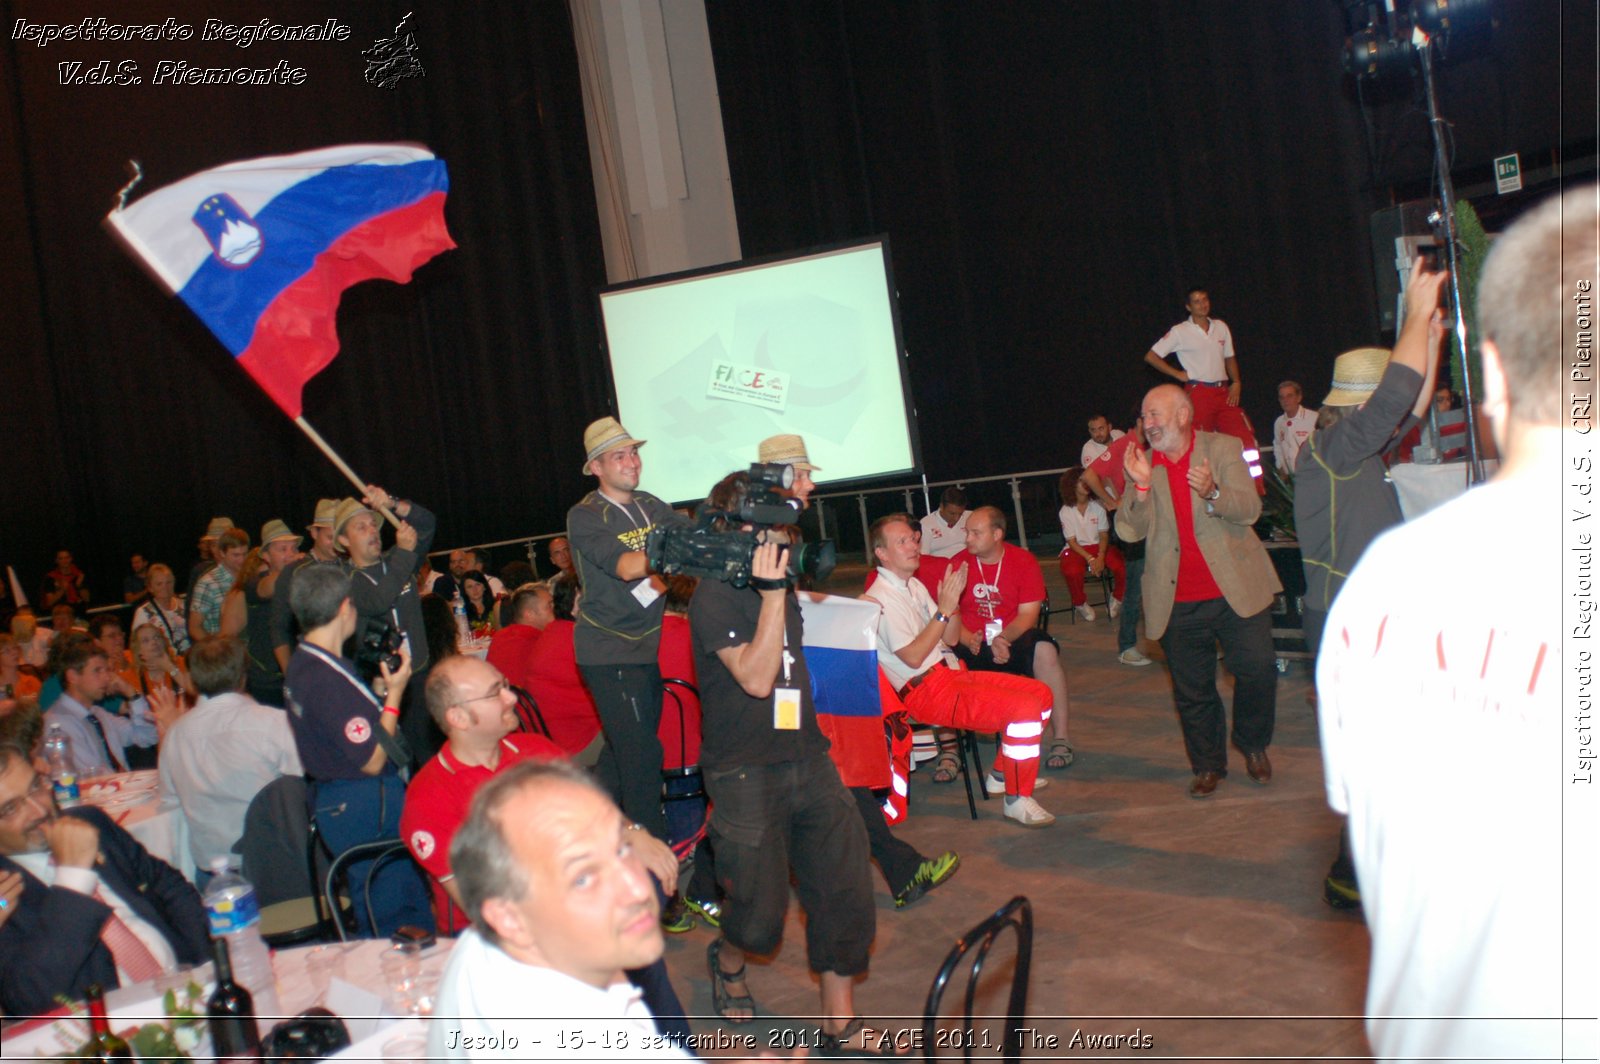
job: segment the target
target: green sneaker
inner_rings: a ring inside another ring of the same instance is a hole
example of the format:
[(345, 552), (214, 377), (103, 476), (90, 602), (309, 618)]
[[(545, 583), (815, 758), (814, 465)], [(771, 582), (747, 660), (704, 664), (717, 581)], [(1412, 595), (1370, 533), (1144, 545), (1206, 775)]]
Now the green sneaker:
[(663, 907), (659, 920), (663, 930), (672, 934), (686, 933), (695, 927), (695, 917), (681, 896), (675, 893)]
[(703, 901), (688, 897), (684, 897), (684, 903), (688, 910), (697, 916), (709, 926), (713, 928), (720, 928), (720, 922), (722, 911), (720, 903), (713, 901)]
[(895, 895), (894, 902), (896, 909), (903, 909), (917, 900), (927, 892), (947, 881), (960, 865), (960, 855), (953, 851), (948, 851), (938, 857), (923, 861), (911, 881)]

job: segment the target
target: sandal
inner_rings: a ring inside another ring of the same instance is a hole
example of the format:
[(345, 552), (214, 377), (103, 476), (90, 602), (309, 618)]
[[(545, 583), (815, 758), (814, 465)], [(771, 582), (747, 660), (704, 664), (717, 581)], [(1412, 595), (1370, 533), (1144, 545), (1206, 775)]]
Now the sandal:
[[(728, 984), (734, 982), (743, 984), (747, 967), (742, 963), (736, 972), (724, 972), (720, 966), (719, 957), (720, 947), (724, 940), (720, 936), (708, 946), (707, 957), (713, 995), (714, 1007), (722, 1019), (737, 1025), (751, 1023), (756, 1017), (756, 1004), (747, 987), (742, 994), (733, 993)], [(741, 1017), (730, 1015), (730, 1010), (748, 1011), (748, 1015)]]
[(1050, 769), (1063, 769), (1072, 764), (1075, 758), (1073, 749), (1066, 739), (1055, 738), (1051, 741), (1050, 752), (1045, 761), (1045, 768)]
[[(832, 1034), (820, 1029), (817, 1047), (820, 1056), (832, 1058), (894, 1058), (904, 1055), (910, 1047), (900, 1043), (888, 1029), (867, 1030), (861, 1017), (854, 1017), (839, 1034)], [(859, 1046), (851, 1044), (859, 1034), (862, 1040)]]
[(953, 782), (957, 778), (960, 767), (960, 760), (956, 752), (942, 749), (938, 755), (932, 777), (933, 782), (941, 784)]

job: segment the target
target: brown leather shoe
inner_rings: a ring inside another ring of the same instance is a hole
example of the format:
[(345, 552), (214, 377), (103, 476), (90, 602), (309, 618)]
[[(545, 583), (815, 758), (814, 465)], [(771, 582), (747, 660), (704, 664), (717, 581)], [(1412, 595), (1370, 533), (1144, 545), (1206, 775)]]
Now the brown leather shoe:
[(1198, 799), (1209, 797), (1215, 792), (1216, 788), (1222, 777), (1220, 773), (1213, 771), (1208, 771), (1195, 774), (1189, 788), (1189, 797)]
[(1247, 771), (1251, 779), (1257, 784), (1264, 785), (1270, 783), (1273, 773), (1272, 767), (1265, 750), (1254, 753), (1245, 753), (1245, 760)]

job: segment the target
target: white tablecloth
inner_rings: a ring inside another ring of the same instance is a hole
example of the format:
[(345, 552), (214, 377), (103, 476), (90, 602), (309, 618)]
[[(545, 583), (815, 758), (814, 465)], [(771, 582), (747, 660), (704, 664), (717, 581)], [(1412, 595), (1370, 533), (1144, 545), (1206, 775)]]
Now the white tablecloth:
[[(1466, 490), (1468, 465), (1464, 461), (1431, 465), (1412, 463), (1395, 464), (1390, 470), (1390, 477), (1397, 491), (1405, 519), (1409, 521), (1448, 501)], [(1485, 459), (1485, 476), (1492, 476), (1498, 466), (1497, 460)]]
[(189, 880), (193, 882), (195, 870), (190, 849), (189, 829), (177, 797), (160, 793), (158, 772), (152, 769), (97, 777), (80, 783), (84, 803), (98, 807), (132, 835), (153, 855), (173, 866)]

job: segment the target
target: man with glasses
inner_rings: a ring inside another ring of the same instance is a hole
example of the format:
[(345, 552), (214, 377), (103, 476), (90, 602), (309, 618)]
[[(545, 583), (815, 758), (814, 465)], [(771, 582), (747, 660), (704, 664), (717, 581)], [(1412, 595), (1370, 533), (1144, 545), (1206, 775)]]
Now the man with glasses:
[(158, 976), (180, 964), (201, 964), (210, 956), (206, 918), (197, 891), (174, 869), (153, 856), (97, 808), (78, 808), (61, 815), (53, 801), (50, 779), (36, 770), (26, 750), (14, 744), (0, 744), (0, 871), (21, 874), (23, 885), (19, 899), (2, 898), (13, 911), (0, 927), (0, 1010), (12, 1016), (42, 1013), (56, 1006), (58, 996), (81, 998), (90, 983), (109, 988)]

